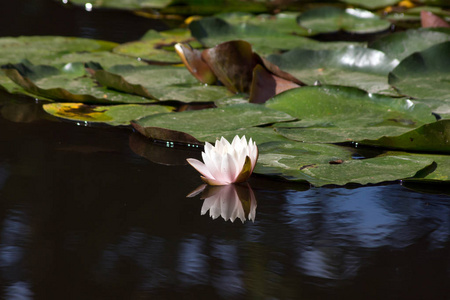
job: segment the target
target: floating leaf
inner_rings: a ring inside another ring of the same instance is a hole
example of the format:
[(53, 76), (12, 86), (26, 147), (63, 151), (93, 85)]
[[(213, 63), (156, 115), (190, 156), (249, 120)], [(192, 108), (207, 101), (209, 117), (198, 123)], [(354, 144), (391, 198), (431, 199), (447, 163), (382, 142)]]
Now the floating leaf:
[(248, 43), (244, 41), (230, 41), (206, 50), (202, 53), (202, 57), (219, 80), (233, 93), (242, 92), (247, 93), (249, 91), (252, 80), (252, 72), (258, 61), (252, 50), (252, 46)]
[(331, 185), (344, 185), (350, 183), (363, 184), (376, 183), (401, 179), (414, 176), (417, 172), (433, 163), (433, 160), (429, 158), (420, 158), (397, 155), (358, 160), (351, 159), (351, 152), (345, 148), (333, 145), (286, 142), (272, 142), (263, 144), (258, 146), (260, 153), (259, 159), (254, 172), (261, 174), (275, 176), (295, 181), (307, 181), (316, 186)]
[(361, 144), (373, 145), (387, 148), (411, 151), (438, 152), (436, 153), (450, 153), (450, 120), (443, 120), (424, 125), (416, 129), (407, 132), (399, 136), (381, 137), (381, 139), (369, 141), (370, 140), (361, 141)]
[(254, 51), (262, 55), (267, 55), (285, 50), (289, 50), (297, 47), (305, 49), (339, 49), (355, 43), (341, 42), (332, 42), (322, 43), (308, 38), (285, 33), (277, 31), (276, 28), (268, 28), (250, 24), (240, 25), (231, 25), (224, 20), (216, 17), (208, 17), (191, 22), (189, 26), (193, 36), (203, 43), (207, 47), (213, 47), (223, 42), (235, 40), (244, 40), (248, 42), (252, 45)]
[(264, 14), (256, 15), (247, 13), (237, 12), (231, 13), (224, 13), (216, 15), (215, 17), (225, 20), (228, 23), (232, 25), (244, 28), (250, 25), (260, 29), (261, 31), (265, 30), (269, 32), (273, 32), (275, 30), (280, 33), (284, 34), (307, 35), (310, 33), (304, 28), (300, 27), (297, 21), (299, 13), (289, 12), (282, 12), (275, 14)]
[(4, 72), (8, 77), (27, 92), (40, 97), (63, 101), (90, 103), (149, 103), (154, 101), (145, 98), (118, 92), (98, 85), (89, 75), (86, 71), (83, 63), (71, 63), (58, 67), (46, 65), (41, 65), (35, 66), (26, 62), (20, 64), (4, 66)]
[(0, 60), (0, 65), (11, 63), (18, 63), (26, 59), (36, 64), (51, 64), (56, 59), (63, 55), (66, 55), (70, 53), (82, 52), (107, 51), (118, 45), (116, 43), (82, 38), (51, 36), (28, 36), (26, 37), (0, 37), (0, 44), (1, 53)]
[(165, 100), (176, 100), (184, 102), (213, 102), (230, 94), (225, 87), (200, 84), (184, 67), (162, 66), (141, 66), (137, 67), (126, 65), (119, 65), (111, 68), (106, 71), (102, 70), (96, 71), (94, 76), (102, 85), (129, 93), (131, 93), (152, 99)]
[(94, 7), (101, 7), (121, 9), (127, 9), (131, 10), (149, 8), (153, 8), (157, 9), (163, 8), (170, 4), (173, 0), (130, 0), (126, 1), (120, 0), (71, 0), (69, 2), (77, 5), (81, 5), (85, 6), (86, 4), (90, 4)]
[[(450, 178), (450, 156), (448, 155), (427, 154), (409, 153), (404, 153), (405, 155), (409, 155), (413, 157), (418, 157), (432, 159), (435, 163), (430, 170), (426, 170), (426, 172), (421, 172), (417, 174), (414, 178), (410, 178), (405, 181), (410, 183), (419, 182), (438, 182), (442, 184), (448, 185)], [(447, 185), (447, 194), (449, 191)]]
[(389, 75), (389, 83), (402, 93), (409, 96), (425, 99), (438, 99), (443, 100), (448, 103), (450, 99), (450, 41), (448, 41), (431, 47), (423, 51), (414, 53), (403, 60)]
[(421, 11), (421, 24), (423, 28), (434, 27), (446, 27), (446, 28), (450, 27), (450, 25), (444, 20), (431, 12), (427, 11)]
[(373, 0), (369, 1), (363, 0), (340, 0), (340, 1), (348, 4), (355, 5), (366, 8), (371, 10), (385, 7), (397, 4), (401, 0)]
[[(188, 35), (170, 31), (173, 34), (165, 33), (161, 33), (154, 30), (146, 33), (142, 40), (125, 43), (118, 46), (113, 49), (113, 52), (118, 54), (130, 56), (148, 61), (174, 64), (182, 62), (176, 53), (174, 47), (175, 43), (184, 43), (195, 42), (195, 39)], [(186, 29), (185, 33), (190, 33)], [(199, 45), (197, 41), (197, 48)]]
[(298, 19), (299, 25), (309, 30), (311, 34), (327, 33), (334, 32), (341, 30), (348, 32), (361, 34), (379, 32), (389, 29), (391, 23), (380, 18), (376, 15), (366, 10), (349, 8), (345, 9), (329, 6), (325, 6), (311, 9), (301, 14)]
[(274, 96), (282, 92), (290, 89), (299, 87), (299, 85), (291, 81), (284, 79), (273, 74), (268, 71), (261, 65), (257, 65), (253, 70), (253, 76), (252, 84), (250, 88), (250, 97), (249, 99), (251, 103), (263, 103)]
[(423, 124), (436, 121), (429, 108), (421, 104), (415, 105), (411, 100), (399, 99), (376, 94), (370, 94), (356, 88), (337, 86), (308, 86), (287, 91), (266, 102), (267, 107), (285, 112), (301, 120), (296, 122), (275, 124), (278, 133), (291, 139), (308, 142), (335, 143), (339, 142), (358, 141), (364, 139), (375, 139), (387, 135), (396, 135), (406, 132)]
[(170, 112), (173, 108), (159, 105), (118, 105), (104, 106), (88, 105), (81, 103), (53, 103), (49, 104), (45, 104), (43, 107), (46, 112), (57, 117), (79, 122), (94, 123), (104, 123), (115, 126), (120, 125), (129, 125), (132, 120), (153, 114)]
[[(138, 120), (135, 123), (141, 127), (138, 131), (150, 138), (155, 138), (153, 135), (162, 129), (166, 130), (174, 131), (175, 137), (170, 137), (167, 132), (165, 140), (184, 142), (177, 139), (177, 135), (181, 132), (189, 135), (200, 141), (204, 141), (206, 136), (211, 138), (207, 141), (214, 142), (216, 137), (242, 128), (248, 128), (268, 124), (293, 120), (291, 116), (285, 113), (267, 108), (260, 105), (247, 103), (245, 104), (239, 104), (218, 108), (205, 109), (196, 111), (187, 111), (176, 113), (152, 115)], [(148, 129), (146, 132), (141, 129)]]
[(263, 1), (241, 0), (218, 0), (214, 1), (194, 0), (179, 0), (175, 1), (172, 1), (172, 3), (160, 11), (160, 13), (165, 14), (173, 14), (180, 15), (178, 14), (189, 15), (209, 15), (221, 12), (233, 12), (237, 11), (246, 12), (259, 13), (266, 12), (268, 9), (267, 4)]
[(354, 86), (361, 88), (373, 93), (383, 91), (387, 93), (394, 93), (394, 91), (389, 91), (390, 86), (388, 85), (387, 78), (388, 73), (398, 64), (398, 60), (389, 58), (381, 51), (359, 47), (350, 46), (339, 50), (318, 50), (318, 51), (299, 49), (294, 49), (281, 55), (269, 55), (267, 59), (292, 75), (310, 85), (318, 80), (323, 84), (330, 84)]
[(376, 49), (384, 52), (389, 57), (401, 60), (413, 53), (424, 50), (432, 46), (446, 41), (450, 41), (450, 33), (440, 32), (428, 29), (411, 29), (406, 31), (394, 33), (383, 37), (370, 44), (370, 48)]
[(201, 83), (208, 84), (214, 84), (218, 81), (216, 76), (206, 62), (202, 59), (202, 51), (192, 48), (188, 45), (184, 45), (180, 43), (175, 45), (175, 49), (177, 53), (180, 57), (183, 63), (192, 75), (198, 79)]

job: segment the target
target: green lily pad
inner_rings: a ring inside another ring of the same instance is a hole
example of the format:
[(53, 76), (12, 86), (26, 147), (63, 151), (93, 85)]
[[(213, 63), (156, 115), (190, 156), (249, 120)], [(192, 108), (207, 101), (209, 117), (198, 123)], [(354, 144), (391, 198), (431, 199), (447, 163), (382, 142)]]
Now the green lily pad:
[(78, 62), (83, 63), (87, 63), (94, 62), (99, 64), (106, 69), (118, 64), (138, 66), (144, 66), (148, 64), (143, 61), (136, 58), (113, 53), (109, 51), (95, 51), (97, 52), (77, 53), (70, 53), (58, 56), (53, 59), (54, 60), (45, 64), (52, 65), (58, 65)]
[(173, 0), (129, 0), (125, 1), (121, 0), (70, 0), (70, 3), (86, 6), (87, 4), (91, 4), (95, 8), (100, 7), (122, 9), (134, 10), (136, 9), (153, 8), (158, 9), (163, 8), (170, 4)]
[(363, 0), (340, 0), (340, 1), (345, 3), (362, 7), (366, 8), (371, 10), (385, 7), (394, 5), (401, 1), (402, 0), (373, 0), (369, 1)]
[(177, 43), (191, 43), (193, 47), (197, 47), (202, 46), (191, 37), (189, 30), (179, 31), (158, 32), (152, 29), (151, 31), (147, 32), (141, 40), (125, 43), (118, 46), (113, 49), (113, 52), (119, 54), (137, 58), (148, 61), (157, 62), (161, 62), (171, 64), (182, 63), (179, 57), (176, 53), (173, 46)]
[(196, 38), (207, 47), (213, 47), (223, 42), (235, 40), (243, 40), (249, 42), (252, 46), (253, 50), (261, 55), (266, 55), (279, 52), (283, 50), (289, 50), (294, 48), (313, 49), (339, 49), (355, 43), (341, 42), (332, 42), (322, 43), (308, 38), (277, 31), (276, 27), (261, 26), (250, 24), (240, 24), (234, 25), (230, 24), (224, 20), (216, 17), (207, 17), (202, 19), (194, 21), (189, 24), (189, 29), (191, 30), (192, 36)]
[(117, 90), (142, 96), (150, 99), (167, 100), (175, 100), (185, 102), (213, 102), (221, 98), (229, 96), (229, 93), (225, 87), (221, 86), (204, 85), (198, 82), (185, 67), (163, 66), (142, 66), (136, 67), (128, 65), (118, 65), (107, 70), (97, 70), (94, 76), (101, 84)]
[(256, 15), (247, 13), (237, 12), (231, 13), (224, 13), (215, 15), (215, 17), (225, 20), (229, 24), (241, 27), (245, 27), (249, 25), (256, 26), (262, 31), (264, 29), (270, 32), (274, 30), (284, 34), (309, 35), (308, 31), (298, 25), (297, 20), (299, 13), (289, 12), (282, 12), (275, 14), (264, 14)]
[(130, 121), (141, 117), (159, 113), (169, 113), (174, 108), (158, 105), (118, 105), (104, 106), (88, 105), (81, 103), (52, 103), (50, 104), (45, 104), (43, 107), (46, 112), (57, 117), (79, 122), (92, 123), (104, 123), (115, 126), (120, 125), (129, 125)]
[(413, 53), (424, 50), (432, 46), (446, 41), (450, 41), (450, 33), (446, 33), (428, 29), (411, 29), (406, 31), (394, 33), (383, 37), (370, 44), (370, 48), (376, 49), (384, 52), (389, 57), (401, 60)]
[(218, 0), (214, 1), (196, 0), (176, 0), (178, 1), (172, 1), (172, 3), (159, 11), (163, 14), (190, 15), (210, 15), (222, 12), (233, 12), (238, 11), (243, 12), (262, 13), (268, 11), (268, 6), (265, 1), (239, 0)]
[(87, 72), (83, 63), (70, 63), (58, 67), (46, 65), (33, 65), (26, 62), (14, 65), (8, 65), (4, 66), (4, 72), (8, 77), (28, 93), (41, 97), (62, 101), (89, 103), (150, 103), (155, 101), (137, 96), (118, 92), (99, 85)]
[(280, 122), (294, 120), (291, 116), (285, 113), (267, 108), (261, 105), (247, 103), (245, 104), (237, 104), (219, 108), (215, 108), (192, 111), (186, 111), (177, 113), (153, 115), (137, 120), (135, 123), (140, 126), (139, 132), (150, 138), (155, 138), (155, 133), (160, 129), (170, 130), (176, 132), (173, 136), (169, 133), (165, 139), (173, 141), (184, 142), (176, 139), (176, 134), (180, 132), (185, 133), (193, 137), (199, 141), (205, 141), (214, 142), (216, 138), (236, 130)]
[(386, 135), (397, 135), (408, 131), (424, 124), (436, 121), (429, 108), (421, 104), (414, 104), (411, 100), (394, 98), (376, 94), (371, 94), (357, 88), (338, 86), (308, 86), (290, 90), (280, 94), (266, 102), (267, 107), (285, 112), (301, 121), (275, 124), (278, 133), (290, 139), (307, 142), (334, 143), (340, 142), (357, 141), (365, 139), (376, 139)]
[[(426, 158), (431, 159), (436, 163), (431, 170), (427, 170), (427, 172), (421, 172), (414, 177), (415, 178), (410, 178), (405, 181), (408, 182), (434, 182), (443, 183), (448, 185), (450, 178), (450, 156), (448, 155), (428, 154), (408, 153), (406, 154), (415, 157), (422, 157)], [(449, 191), (447, 187), (447, 192)]]
[(311, 34), (328, 33), (334, 32), (342, 30), (351, 33), (364, 34), (378, 32), (386, 30), (391, 26), (390, 22), (382, 19), (376, 15), (366, 10), (349, 8), (345, 9), (329, 6), (325, 6), (311, 9), (301, 14), (298, 19), (299, 25), (307, 29)]
[(371, 141), (367, 140), (359, 142), (362, 144), (379, 146), (387, 148), (411, 151), (419, 151), (443, 153), (450, 153), (450, 120), (441, 120), (433, 123), (427, 124), (398, 136), (382, 137), (380, 139)]
[(395, 95), (395, 91), (391, 90), (387, 80), (388, 73), (398, 64), (398, 60), (387, 57), (383, 52), (376, 50), (359, 47), (350, 46), (339, 50), (318, 50), (318, 51), (299, 49), (294, 49), (283, 54), (271, 55), (267, 57), (268, 60), (307, 84), (312, 85), (317, 80), (324, 84), (330, 84), (354, 86), (361, 88), (373, 93), (378, 92), (382, 92)]
[(378, 157), (367, 159), (357, 160), (351, 159), (351, 152), (343, 147), (325, 144), (317, 144), (286, 142), (272, 142), (263, 144), (258, 146), (260, 154), (259, 159), (254, 172), (261, 174), (280, 177), (294, 181), (307, 181), (315, 186), (332, 185), (345, 185), (351, 183), (364, 185), (397, 180), (414, 176), (419, 171), (427, 167), (433, 163), (433, 160), (429, 158), (397, 155)]
[(424, 99), (437, 99), (442, 100), (448, 103), (450, 99), (450, 41), (435, 45), (423, 51), (414, 53), (403, 60), (389, 75), (389, 83), (397, 89), (403, 94), (413, 97)]
[(0, 37), (0, 50), (1, 54), (0, 59), (0, 65), (11, 63), (18, 63), (26, 59), (36, 64), (51, 64), (54, 60), (60, 56), (70, 54), (68, 53), (85, 52), (108, 51), (118, 45), (112, 42), (102, 41), (83, 38), (64, 37), (54, 36), (25, 36), (23, 37)]

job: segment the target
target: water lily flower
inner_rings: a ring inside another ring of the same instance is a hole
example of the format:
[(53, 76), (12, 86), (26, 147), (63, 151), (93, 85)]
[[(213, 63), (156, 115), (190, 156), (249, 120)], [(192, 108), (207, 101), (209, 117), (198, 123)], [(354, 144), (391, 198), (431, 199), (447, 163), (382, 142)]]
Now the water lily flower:
[(258, 149), (255, 142), (250, 138), (248, 144), (245, 135), (241, 138), (236, 134), (231, 144), (223, 137), (219, 140), (217, 140), (214, 146), (207, 142), (205, 143), (204, 152), (202, 152), (203, 163), (197, 159), (189, 158), (187, 160), (194, 168), (202, 174), (202, 180), (211, 185), (227, 185), (233, 183), (239, 183), (244, 182), (249, 178), (253, 171), (258, 157)]

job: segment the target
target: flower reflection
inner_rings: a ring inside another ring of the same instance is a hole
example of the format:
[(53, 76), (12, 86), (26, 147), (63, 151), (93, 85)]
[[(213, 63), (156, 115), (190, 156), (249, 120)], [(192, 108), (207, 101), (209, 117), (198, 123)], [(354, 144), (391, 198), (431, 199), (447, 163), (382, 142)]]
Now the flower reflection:
[(257, 202), (253, 192), (249, 184), (247, 183), (244, 185), (233, 184), (220, 186), (209, 186), (205, 184), (202, 185), (187, 196), (189, 197), (193, 197), (201, 192), (201, 199), (205, 199), (201, 211), (201, 215), (205, 215), (209, 210), (209, 214), (214, 220), (220, 216), (226, 221), (230, 220), (232, 223), (237, 217), (244, 223), (245, 220), (250, 220), (254, 222), (256, 213)]

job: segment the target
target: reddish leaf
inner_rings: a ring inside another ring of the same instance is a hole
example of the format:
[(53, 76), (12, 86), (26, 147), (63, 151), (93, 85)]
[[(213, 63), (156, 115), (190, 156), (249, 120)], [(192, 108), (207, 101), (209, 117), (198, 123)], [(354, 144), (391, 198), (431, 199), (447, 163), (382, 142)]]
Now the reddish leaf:
[(253, 71), (253, 79), (252, 84), (250, 90), (250, 102), (255, 103), (265, 103), (269, 99), (278, 94), (282, 92), (290, 89), (299, 87), (299, 85), (291, 81), (284, 79), (273, 74), (268, 71), (262, 66), (258, 64)]
[(212, 48), (204, 50), (202, 54), (202, 58), (209, 66), (220, 81), (231, 91), (235, 93), (242, 92), (249, 92), (250, 87), (252, 80), (252, 72), (257, 63), (257, 59), (252, 50), (251, 44), (245, 41), (237, 40), (239, 41), (231, 41), (222, 43)]
[(217, 78), (213, 72), (206, 62), (202, 58), (202, 52), (196, 49), (192, 49), (189, 45), (179, 43), (175, 45), (175, 49), (184, 64), (194, 77), (195, 77), (201, 82), (205, 84), (216, 84)]
[(434, 27), (445, 27), (450, 28), (450, 26), (446, 21), (434, 14), (428, 11), (421, 11), (421, 24), (423, 28)]

